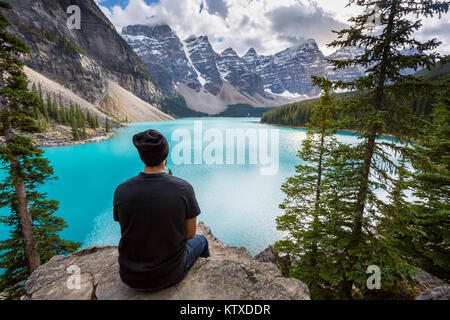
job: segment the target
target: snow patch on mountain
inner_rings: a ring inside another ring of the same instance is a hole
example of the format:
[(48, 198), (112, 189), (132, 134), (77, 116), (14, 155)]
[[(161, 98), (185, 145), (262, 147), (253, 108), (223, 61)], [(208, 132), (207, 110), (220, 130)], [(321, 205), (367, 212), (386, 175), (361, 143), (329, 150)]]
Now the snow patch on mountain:
[(186, 47), (185, 43), (182, 43), (183, 50), (187, 59), (188, 59), (190, 65), (195, 71), (197, 75), (197, 78), (200, 83), (203, 88), (207, 82), (206, 80), (201, 74), (195, 67), (190, 57), (190, 54), (187, 47)]
[(310, 98), (308, 95), (302, 94), (301, 95), (289, 92), (290, 91), (286, 90), (282, 93), (278, 94), (277, 93), (273, 93), (270, 89), (265, 89), (266, 92), (270, 94), (274, 95), (291, 99), (300, 99), (298, 98), (305, 100)]

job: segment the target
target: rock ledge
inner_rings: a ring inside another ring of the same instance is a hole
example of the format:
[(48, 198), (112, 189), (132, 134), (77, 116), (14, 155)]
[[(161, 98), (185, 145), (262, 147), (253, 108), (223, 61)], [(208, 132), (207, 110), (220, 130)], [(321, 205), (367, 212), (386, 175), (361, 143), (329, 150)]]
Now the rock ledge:
[[(25, 287), (28, 299), (39, 300), (156, 300), (162, 299), (197, 300), (217, 299), (246, 300), (258, 299), (265, 300), (310, 300), (308, 287), (300, 281), (283, 277), (281, 272), (273, 262), (258, 262), (245, 248), (229, 247), (213, 236), (209, 228), (201, 222), (198, 227), (198, 233), (205, 235), (210, 243), (211, 258), (206, 259), (200, 258), (183, 281), (175, 286), (159, 291), (151, 293), (138, 292), (124, 285), (119, 278), (117, 260), (118, 256), (117, 247), (113, 246), (93, 247), (86, 248), (67, 256), (55, 256), (47, 263), (39, 267), (30, 277), (26, 283)], [(78, 289), (70, 289), (73, 269), (76, 265), (80, 272), (80, 285)]]

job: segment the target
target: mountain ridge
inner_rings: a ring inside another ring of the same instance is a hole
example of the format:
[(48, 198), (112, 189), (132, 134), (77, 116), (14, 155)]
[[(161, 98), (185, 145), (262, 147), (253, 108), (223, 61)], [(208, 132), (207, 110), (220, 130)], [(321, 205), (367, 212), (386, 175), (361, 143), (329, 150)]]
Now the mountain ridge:
[[(62, 0), (58, 1), (42, 0), (30, 2), (26, 0), (14, 0), (12, 10), (2, 10), (10, 24), (8, 31), (18, 36), (30, 49), (30, 54), (23, 58), (25, 65), (49, 80), (56, 82), (83, 99), (97, 107), (99, 111), (124, 119), (128, 118), (134, 121), (152, 121), (154, 108), (160, 108), (160, 103), (164, 98), (164, 94), (160, 88), (152, 82), (141, 59), (121, 36), (117, 32), (114, 26), (103, 13), (93, 0)], [(135, 111), (127, 107), (126, 101), (117, 101), (116, 105), (110, 104), (111, 83), (115, 84), (146, 103), (141, 106), (149, 110), (140, 113), (142, 117), (134, 117)], [(71, 5), (78, 5), (81, 11), (81, 29), (70, 30), (65, 24), (69, 16), (65, 10)], [(117, 109), (118, 103), (124, 107)]]
[[(333, 79), (349, 79), (346, 72), (334, 71), (317, 45), (315, 39), (309, 39), (300, 44), (283, 50), (273, 55), (259, 55), (254, 48), (250, 48), (244, 56), (239, 56), (234, 49), (230, 47), (219, 53), (214, 50), (207, 36), (203, 35), (198, 36), (192, 35), (182, 41), (168, 24), (154, 25), (146, 25), (138, 24), (124, 27), (121, 32), (122, 36), (142, 59), (149, 73), (158, 85), (169, 95), (180, 94), (186, 99), (188, 106), (192, 109), (210, 114), (217, 114), (224, 111), (230, 104), (246, 104), (256, 107), (274, 107), (316, 96), (320, 93), (319, 89), (314, 87), (311, 82), (311, 75), (328, 76)], [(352, 70), (349, 77), (357, 77), (362, 74), (362, 70)], [(159, 68), (164, 68), (170, 75), (172, 82), (166, 82), (168, 75), (159, 72)], [(350, 47), (345, 53), (354, 53)], [(336, 54), (335, 58), (341, 57)]]

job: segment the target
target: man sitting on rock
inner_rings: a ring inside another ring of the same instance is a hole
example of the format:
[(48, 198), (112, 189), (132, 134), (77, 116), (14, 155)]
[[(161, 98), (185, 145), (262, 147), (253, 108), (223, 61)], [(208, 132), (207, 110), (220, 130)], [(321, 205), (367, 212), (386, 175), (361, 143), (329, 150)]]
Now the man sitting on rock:
[(138, 290), (151, 291), (162, 289), (174, 285), (183, 279), (198, 257), (210, 257), (207, 239), (203, 236), (196, 234), (196, 218), (200, 212), (193, 188), (187, 181), (167, 174), (165, 168), (169, 151), (169, 146), (165, 137), (156, 130), (149, 130), (138, 134), (133, 137), (133, 142), (139, 153), (141, 159), (145, 165), (144, 172), (124, 182), (117, 187), (114, 196), (114, 220), (119, 222), (121, 229), (121, 239), (119, 245), (119, 254), (120, 276), (123, 282), (127, 285)]

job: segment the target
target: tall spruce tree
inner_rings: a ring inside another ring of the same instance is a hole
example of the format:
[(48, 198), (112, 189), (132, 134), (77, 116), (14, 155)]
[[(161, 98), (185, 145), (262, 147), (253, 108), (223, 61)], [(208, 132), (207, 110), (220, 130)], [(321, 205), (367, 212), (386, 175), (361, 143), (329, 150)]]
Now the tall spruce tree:
[(111, 130), (110, 124), (108, 119), (109, 118), (105, 117), (105, 132), (110, 132)]
[[(355, 66), (367, 68), (366, 75), (352, 81), (335, 81), (335, 88), (357, 90), (364, 93), (364, 97), (356, 101), (350, 108), (352, 114), (358, 113), (358, 118), (352, 121), (360, 135), (360, 142), (351, 154), (355, 155), (353, 162), (356, 165), (352, 173), (357, 191), (350, 207), (348, 226), (351, 230), (351, 237), (348, 242), (344, 241), (341, 249), (347, 254), (347, 260), (342, 265), (342, 279), (339, 291), (340, 297), (352, 298), (356, 292), (365, 293), (365, 268), (370, 264), (378, 265), (382, 272), (382, 283), (385, 289), (395, 290), (404, 278), (411, 279), (412, 271), (401, 254), (392, 244), (391, 239), (377, 233), (376, 227), (383, 218), (382, 213), (385, 202), (380, 194), (384, 191), (388, 194), (395, 181), (391, 175), (399, 171), (399, 165), (391, 158), (391, 152), (403, 154), (407, 148), (392, 141), (377, 140), (377, 137), (391, 135), (398, 141), (407, 143), (417, 138), (418, 128), (421, 122), (404, 102), (406, 97), (432, 89), (434, 84), (413, 75), (405, 75), (404, 69), (430, 68), (440, 59), (439, 54), (433, 51), (440, 43), (435, 39), (420, 43), (413, 35), (422, 26), (420, 17), (428, 17), (448, 12), (449, 1), (405, 0), (350, 0), (348, 5), (356, 5), (365, 9), (364, 13), (350, 19), (350, 27), (337, 32), (338, 39), (329, 45), (333, 47), (360, 47), (364, 49), (363, 54), (348, 60), (330, 60), (332, 64), (339, 69)], [(377, 13), (379, 18), (377, 27), (373, 23)], [(341, 206), (337, 200), (336, 205)]]
[[(61, 240), (56, 233), (66, 226), (63, 220), (52, 215), (57, 207), (57, 201), (46, 200), (46, 195), (38, 192), (37, 188), (53, 176), (53, 170), (46, 159), (42, 157), (43, 151), (36, 147), (25, 133), (39, 132), (39, 128), (34, 118), (33, 110), (39, 106), (40, 101), (38, 97), (28, 90), (28, 83), (19, 56), (27, 54), (30, 50), (18, 38), (5, 30), (8, 24), (3, 14), (0, 12), (0, 132), (5, 139), (5, 143), (0, 146), (0, 156), (2, 167), (6, 175), (1, 183), (0, 202), (0, 207), (9, 207), (11, 211), (9, 215), (0, 219), (4, 223), (9, 226), (11, 238), (0, 242), (0, 268), (5, 269), (5, 273), (0, 276), (0, 291), (8, 289), (9, 297), (17, 297), (16, 286), (25, 280), (41, 263), (47, 261), (52, 255), (70, 252), (76, 249), (80, 245), (69, 241)], [(0, 9), (10, 9), (12, 5), (0, 0)]]
[(411, 241), (416, 254), (416, 262), (423, 269), (447, 281), (450, 279), (450, 256), (449, 252), (450, 244), (450, 124), (450, 84), (447, 80), (434, 110), (433, 115), (434, 120), (427, 137), (413, 147), (413, 151), (416, 156), (413, 163), (416, 170), (414, 174), (414, 194), (418, 199), (413, 208), (418, 227), (421, 229), (422, 233)]
[(334, 136), (336, 125), (335, 121), (337, 108), (335, 98), (331, 91), (332, 86), (330, 81), (313, 77), (313, 83), (320, 86), (323, 94), (318, 105), (314, 107), (309, 126), (311, 130), (307, 133), (307, 137), (302, 143), (302, 149), (297, 153), (302, 163), (296, 166), (296, 175), (287, 179), (281, 188), (286, 197), (280, 208), (284, 210), (285, 214), (277, 218), (277, 229), (288, 232), (287, 238), (276, 243), (275, 248), (282, 252), (287, 253), (297, 262), (290, 271), (290, 275), (303, 281), (308, 284), (312, 297), (317, 298), (327, 298), (325, 286), (331, 285), (326, 275), (327, 246), (325, 239), (330, 218), (328, 211), (326, 199), (333, 190), (330, 185), (331, 181), (327, 178), (331, 153), (338, 147)]

